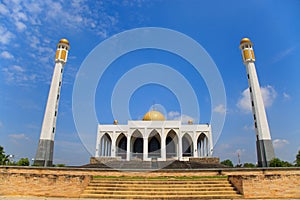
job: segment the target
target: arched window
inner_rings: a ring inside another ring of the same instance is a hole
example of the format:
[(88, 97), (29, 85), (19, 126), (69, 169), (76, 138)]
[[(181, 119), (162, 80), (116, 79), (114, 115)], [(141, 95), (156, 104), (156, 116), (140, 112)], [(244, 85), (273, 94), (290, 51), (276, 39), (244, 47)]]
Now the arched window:
[(100, 141), (100, 156), (103, 157), (110, 157), (111, 155), (111, 147), (112, 141), (110, 137), (106, 132), (102, 137)]
[(161, 157), (161, 139), (159, 133), (155, 130), (153, 130), (150, 134), (148, 138), (148, 157), (152, 158), (156, 158)]
[(209, 145), (207, 136), (203, 133), (201, 133), (198, 138), (197, 141), (197, 147), (198, 157), (207, 157), (209, 154)]
[(178, 157), (178, 138), (176, 132), (174, 130), (170, 130), (167, 135), (166, 140), (166, 156), (167, 158), (171, 158)]
[(122, 132), (118, 137), (116, 141), (116, 156), (123, 158), (121, 159), (126, 159), (127, 151), (127, 139), (126, 137)]
[(134, 158), (138, 158), (142, 159), (143, 157), (143, 137), (139, 130), (135, 130), (131, 137), (131, 141), (132, 157)]
[(193, 145), (191, 137), (186, 133), (182, 138), (182, 156), (185, 157), (189, 157), (193, 156)]

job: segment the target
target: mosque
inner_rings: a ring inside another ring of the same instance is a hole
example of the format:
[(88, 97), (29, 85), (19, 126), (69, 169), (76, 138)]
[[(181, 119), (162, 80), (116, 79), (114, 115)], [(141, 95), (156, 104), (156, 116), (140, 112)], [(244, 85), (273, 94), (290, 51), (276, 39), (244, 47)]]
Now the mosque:
[(199, 158), (212, 156), (212, 149), (213, 147), (211, 125), (207, 124), (193, 124), (192, 120), (188, 120), (188, 124), (184, 124), (180, 121), (174, 120), (166, 120), (163, 114), (155, 110), (151, 110), (145, 114), (142, 120), (131, 120), (125, 125), (120, 125), (116, 119), (112, 125), (103, 125), (99, 124), (98, 127), (95, 158), (101, 159), (106, 157), (113, 158), (120, 160), (137, 160), (150, 161), (154, 159), (158, 161), (166, 161), (172, 159), (180, 160), (182, 161), (187, 160), (191, 157)]
[[(186, 124), (176, 120), (166, 120), (163, 114), (155, 110), (151, 110), (145, 114), (142, 120), (129, 120), (127, 124), (121, 125), (116, 119), (111, 125), (105, 125), (99, 124), (97, 134), (95, 159), (99, 160), (109, 158), (109, 159), (126, 160), (160, 161), (175, 160), (185, 161), (191, 158), (204, 158), (211, 157), (213, 152), (213, 146), (211, 125), (207, 124), (194, 124), (191, 120)], [(269, 166), (269, 162), (275, 157), (268, 123), (255, 66), (255, 59), (253, 45), (249, 38), (243, 38), (240, 42), (240, 48), (242, 55), (243, 62), (246, 68), (256, 137), (257, 156), (258, 160), (258, 166), (263, 167)], [(39, 142), (34, 164), (42, 166), (52, 166), (53, 158), (54, 139), (56, 127), (57, 115), (64, 67), (67, 61), (68, 53), (70, 46), (68, 39), (61, 39), (57, 45), (55, 60), (55, 65), (46, 106)]]

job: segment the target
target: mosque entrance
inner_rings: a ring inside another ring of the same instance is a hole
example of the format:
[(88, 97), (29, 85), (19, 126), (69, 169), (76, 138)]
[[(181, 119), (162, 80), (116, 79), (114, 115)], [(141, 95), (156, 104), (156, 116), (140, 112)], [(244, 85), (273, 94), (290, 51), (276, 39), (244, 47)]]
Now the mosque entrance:
[(100, 147), (100, 156), (105, 157), (110, 157), (111, 155), (111, 147), (112, 141), (110, 137), (106, 132), (102, 137), (100, 143), (101, 147), (100, 145), (101, 149)]
[(126, 159), (127, 153), (127, 140), (126, 136), (122, 133), (117, 139), (116, 144), (117, 144), (116, 155), (117, 157), (121, 157), (121, 159)]
[(187, 134), (185, 134), (182, 138), (182, 156), (185, 157), (189, 157), (193, 156), (192, 147), (192, 143), (193, 145), (191, 137)]
[(168, 134), (166, 140), (166, 158), (172, 158), (177, 157), (177, 145), (175, 144), (178, 144), (178, 138), (174, 130), (170, 130)]
[(148, 141), (148, 157), (151, 158), (160, 158), (161, 156), (161, 150), (160, 137), (159, 133), (155, 130), (153, 130), (149, 136)]

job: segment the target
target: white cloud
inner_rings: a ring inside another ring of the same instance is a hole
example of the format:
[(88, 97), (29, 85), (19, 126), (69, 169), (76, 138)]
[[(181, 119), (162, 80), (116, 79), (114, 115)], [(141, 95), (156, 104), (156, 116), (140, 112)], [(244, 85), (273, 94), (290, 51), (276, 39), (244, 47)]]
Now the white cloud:
[(30, 73), (25, 73), (26, 71), (23, 67), (16, 65), (12, 65), (14, 66), (7, 67), (2, 69), (3, 74), (4, 73), (6, 80), (7, 83), (11, 83), (16, 84), (22, 86), (28, 85), (27, 84), (27, 82), (29, 82), (31, 83), (35, 81), (38, 75)]
[(213, 109), (214, 112), (223, 114), (226, 113), (226, 109), (225, 105), (221, 104), (217, 106)]
[(261, 87), (261, 92), (263, 99), (265, 107), (269, 107), (272, 106), (273, 103), (277, 96), (277, 92), (275, 90), (272, 86), (269, 85), (265, 87)]
[(13, 34), (5, 28), (1, 26), (0, 27), (0, 43), (5, 44), (9, 44), (10, 40), (14, 37), (14, 34)]
[(283, 98), (286, 100), (290, 100), (291, 98), (292, 97), (288, 94), (284, 92), (283, 94)]
[(29, 140), (29, 138), (23, 133), (19, 134), (13, 134), (7, 135), (11, 138), (17, 140)]
[(293, 52), (296, 48), (295, 47), (292, 47), (288, 48), (278, 53), (272, 60), (273, 63), (275, 63), (281, 60)]
[[(268, 85), (269, 86), (261, 87), (261, 92), (264, 104), (266, 108), (269, 107), (271, 107), (273, 103), (277, 96), (277, 92), (275, 90), (272, 86)], [(240, 98), (237, 103), (237, 107), (243, 111), (246, 112), (251, 112), (252, 108), (251, 107), (251, 102), (249, 88), (247, 88), (242, 92), (242, 96)]]
[(14, 57), (11, 53), (7, 51), (3, 51), (1, 54), (1, 57), (7, 59), (13, 59)]
[(192, 117), (188, 115), (182, 114), (181, 114), (177, 111), (170, 111), (168, 114), (168, 119), (171, 120), (180, 120), (183, 124), (187, 124), (189, 120), (195, 121), (196, 120)]
[(273, 145), (275, 149), (281, 148), (289, 144), (289, 141), (284, 139), (277, 139), (273, 140)]
[(27, 27), (25, 24), (19, 21), (18, 20), (15, 24), (18, 30), (20, 31), (24, 31)]
[(10, 68), (13, 70), (17, 72), (25, 72), (25, 69), (20, 66), (16, 65), (14, 65)]
[(180, 116), (180, 113), (176, 111), (170, 111), (168, 114), (168, 119), (174, 119), (172, 118), (176, 117)]
[(5, 15), (9, 14), (9, 11), (4, 4), (0, 3), (0, 13), (1, 15)]
[(251, 131), (255, 130), (254, 129), (254, 125), (244, 125), (243, 130), (248, 131), (250, 130)]

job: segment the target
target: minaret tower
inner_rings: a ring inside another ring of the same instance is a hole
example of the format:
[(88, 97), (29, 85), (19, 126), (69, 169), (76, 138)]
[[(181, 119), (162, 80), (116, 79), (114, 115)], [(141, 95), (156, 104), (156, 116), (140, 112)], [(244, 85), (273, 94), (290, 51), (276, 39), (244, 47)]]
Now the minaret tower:
[(247, 74), (250, 94), (251, 98), (252, 111), (253, 115), (256, 134), (256, 141), (258, 162), (258, 166), (263, 167), (268, 167), (269, 163), (275, 156), (267, 119), (264, 105), (255, 66), (255, 59), (252, 42), (247, 38), (243, 38), (240, 42), (240, 48), (242, 52), (243, 61), (246, 67)]
[(57, 45), (56, 55), (55, 60), (55, 65), (51, 84), (44, 116), (39, 142), (37, 151), (36, 156), (34, 161), (34, 165), (43, 166), (52, 166), (53, 158), (54, 137), (55, 135), (57, 114), (58, 110), (59, 101), (64, 65), (66, 64), (68, 55), (68, 51), (70, 48), (69, 43), (67, 39), (61, 39)]

